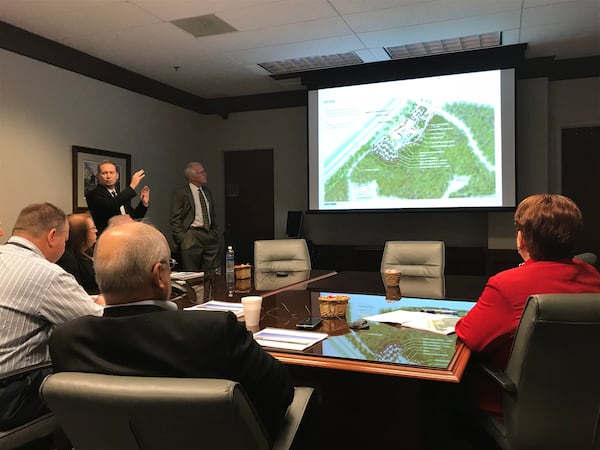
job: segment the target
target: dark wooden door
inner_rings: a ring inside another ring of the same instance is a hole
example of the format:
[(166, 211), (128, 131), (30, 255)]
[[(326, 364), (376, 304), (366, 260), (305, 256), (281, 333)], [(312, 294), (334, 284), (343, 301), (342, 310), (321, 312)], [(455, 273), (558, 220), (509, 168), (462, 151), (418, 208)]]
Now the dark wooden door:
[(225, 245), (234, 245), (236, 264), (243, 263), (253, 264), (254, 241), (260, 239), (274, 239), (274, 178), (273, 149), (260, 149), (258, 150), (237, 150), (224, 152), (225, 210)]
[(592, 252), (600, 256), (600, 161), (600, 127), (580, 127), (562, 129), (562, 193), (572, 198), (578, 205), (582, 211), (584, 222), (584, 233), (574, 253)]

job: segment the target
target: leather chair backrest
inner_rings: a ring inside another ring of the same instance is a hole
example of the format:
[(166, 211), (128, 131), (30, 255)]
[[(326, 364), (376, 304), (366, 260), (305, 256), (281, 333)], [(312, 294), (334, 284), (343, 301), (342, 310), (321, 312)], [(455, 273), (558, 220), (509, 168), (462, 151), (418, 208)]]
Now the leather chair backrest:
[(291, 272), (309, 270), (311, 269), (311, 262), (307, 244), (304, 239), (281, 239), (277, 240), (257, 240), (254, 244), (254, 262), (255, 270), (265, 272), (273, 272), (282, 271)]
[(575, 259), (578, 259), (592, 265), (596, 265), (598, 258), (596, 254), (591, 252), (583, 252), (585, 253), (581, 253), (574, 256)]
[(381, 263), (381, 273), (388, 269), (399, 269), (403, 276), (428, 277), (437, 278), (443, 277), (445, 265), (445, 245), (443, 241), (386, 241)]
[(41, 387), (40, 392), (75, 448), (79, 450), (134, 449), (153, 450), (199, 448), (222, 449), (242, 448), (252, 450), (271, 449), (271, 443), (261, 421), (238, 382), (219, 379), (199, 379), (121, 376), (70, 372), (63, 372), (49, 376)]
[(516, 384), (516, 395), (504, 393), (504, 412), (509, 441), (514, 448), (565, 449), (575, 450), (599, 448), (600, 440), (600, 359), (597, 354), (600, 341), (600, 294), (579, 293), (534, 295), (529, 298), (520, 321), (505, 374)]

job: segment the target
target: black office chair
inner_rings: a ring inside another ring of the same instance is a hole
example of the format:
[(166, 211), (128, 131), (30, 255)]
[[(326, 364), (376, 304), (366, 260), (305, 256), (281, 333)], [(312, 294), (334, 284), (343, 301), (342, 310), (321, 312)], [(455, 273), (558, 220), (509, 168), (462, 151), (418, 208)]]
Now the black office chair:
[(88, 373), (62, 372), (48, 376), (40, 389), (42, 395), (55, 415), (58, 422), (77, 450), (104, 450), (108, 449), (139, 450), (190, 449), (194, 448), (259, 450), (296, 448), (299, 439), (298, 432), (313, 397), (314, 388), (296, 387), (293, 401), (287, 412), (284, 425), (272, 443), (253, 407), (239, 383), (222, 379), (119, 376)]
[(598, 344), (600, 340), (600, 294), (548, 294), (531, 296), (526, 304), (513, 344), (507, 367), (504, 373), (498, 373), (483, 367), (503, 389), (504, 422), (484, 415), (482, 422), (486, 430), (502, 449), (587, 450), (600, 449), (600, 359), (598, 355)]
[[(31, 443), (39, 439), (45, 438), (54, 434), (57, 429), (57, 425), (54, 416), (50, 413), (32, 420), (25, 424), (12, 428), (8, 430), (0, 431), (0, 450), (5, 450), (14, 449)], [(37, 365), (15, 370), (0, 376), (0, 385), (24, 376), (29, 372), (39, 370), (50, 366), (50, 364), (39, 364)]]

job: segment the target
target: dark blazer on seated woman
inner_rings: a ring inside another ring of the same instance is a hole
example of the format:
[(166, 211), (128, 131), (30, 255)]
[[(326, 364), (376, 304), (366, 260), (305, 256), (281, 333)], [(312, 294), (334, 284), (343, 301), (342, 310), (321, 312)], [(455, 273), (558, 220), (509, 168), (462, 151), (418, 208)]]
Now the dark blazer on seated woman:
[(293, 398), (293, 388), (286, 367), (262, 349), (243, 324), (239, 323), (235, 315), (231, 312), (166, 310), (168, 306), (176, 307), (170, 302), (147, 301), (105, 308), (103, 317), (83, 317), (55, 329), (50, 340), (50, 351), (55, 372), (75, 371), (136, 376), (189, 377), (202, 378), (222, 378), (238, 381), (250, 398), (269, 433), (272, 437), (281, 425), (288, 406)]
[(96, 243), (96, 226), (92, 217), (89, 213), (76, 213), (68, 215), (69, 227), (69, 237), (65, 245), (65, 252), (56, 263), (72, 275), (88, 294), (93, 295), (100, 293), (96, 282), (96, 273), (94, 269), (94, 263), (91, 256), (93, 247)]
[(88, 294), (94, 295), (99, 293), (99, 289), (95, 279), (95, 272), (91, 255), (92, 250), (96, 242), (97, 234), (96, 227), (92, 218), (89, 213), (76, 213), (68, 215), (69, 231), (69, 236), (65, 246), (65, 251), (61, 257), (56, 263), (66, 271), (74, 276), (79, 284), (85, 289)]
[(99, 293), (99, 289), (95, 279), (95, 273), (92, 258), (79, 254), (68, 248), (56, 264), (63, 268), (67, 272), (73, 275), (77, 281), (89, 295), (95, 295)]

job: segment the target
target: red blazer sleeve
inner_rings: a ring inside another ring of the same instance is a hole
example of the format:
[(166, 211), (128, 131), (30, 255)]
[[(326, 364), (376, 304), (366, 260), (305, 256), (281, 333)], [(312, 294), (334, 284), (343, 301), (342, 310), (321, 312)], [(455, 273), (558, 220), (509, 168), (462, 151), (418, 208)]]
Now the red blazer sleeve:
[(499, 287), (497, 281), (497, 277), (491, 277), (474, 307), (462, 318), (457, 323), (455, 328), (457, 336), (464, 342), (467, 347), (476, 352), (482, 352), (495, 341), (500, 341), (511, 337), (514, 332), (513, 307), (511, 301), (504, 296)]

